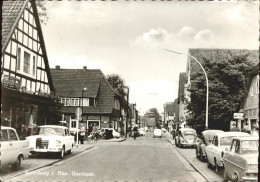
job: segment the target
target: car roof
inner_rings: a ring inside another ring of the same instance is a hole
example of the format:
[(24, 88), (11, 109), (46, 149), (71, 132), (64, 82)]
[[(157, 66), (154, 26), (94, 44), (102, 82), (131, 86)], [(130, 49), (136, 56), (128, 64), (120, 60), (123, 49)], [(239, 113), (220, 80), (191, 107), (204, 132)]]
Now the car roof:
[(43, 126), (38, 126), (42, 128), (43, 127), (49, 127), (58, 128), (69, 129), (65, 126), (55, 125), (41, 125)]
[(16, 130), (14, 128), (5, 126), (1, 126), (1, 129), (11, 129)]
[(243, 132), (222, 132), (214, 134), (220, 137), (225, 137), (228, 136), (226, 137), (231, 136), (235, 137), (238, 136), (250, 136), (250, 134)]
[(232, 139), (242, 140), (240, 141), (254, 140), (259, 140), (259, 137), (255, 136), (241, 136), (239, 137), (235, 137)]
[(217, 133), (221, 133), (225, 131), (219, 130), (206, 130), (201, 133), (204, 135), (213, 135)]
[(191, 131), (195, 131), (196, 132), (194, 129), (190, 128), (183, 128), (179, 130), (182, 131), (186, 131), (190, 130)]

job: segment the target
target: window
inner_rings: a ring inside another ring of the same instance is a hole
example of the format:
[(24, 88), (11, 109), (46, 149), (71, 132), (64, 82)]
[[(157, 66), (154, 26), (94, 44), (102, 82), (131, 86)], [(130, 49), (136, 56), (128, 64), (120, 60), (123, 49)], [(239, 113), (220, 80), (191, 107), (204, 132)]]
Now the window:
[(71, 98), (71, 106), (79, 106), (79, 99), (77, 98)]
[(33, 76), (35, 76), (36, 68), (36, 63), (35, 56), (33, 56), (33, 67), (32, 70), (33, 68), (32, 72), (33, 70)]
[(70, 99), (68, 98), (61, 98), (61, 103), (65, 105), (63, 106), (69, 106), (70, 104)]
[(0, 141), (8, 141), (8, 137), (7, 130), (0, 130)]
[(230, 151), (232, 152), (236, 152), (235, 151), (237, 140), (233, 140), (233, 143), (232, 143)]
[(259, 75), (257, 75), (256, 82), (256, 94), (259, 94)]
[(89, 106), (89, 99), (87, 98), (83, 98), (83, 106)]
[(115, 110), (116, 109), (120, 109), (120, 104), (118, 100), (116, 99), (115, 98), (114, 105)]
[(9, 129), (9, 133), (10, 141), (14, 141), (18, 140), (17, 136), (15, 132), (16, 131), (10, 130)]
[(20, 70), (20, 66), (21, 54), (21, 49), (22, 48), (18, 47), (17, 58), (17, 70)]
[(30, 54), (25, 51), (24, 52), (24, 64), (23, 69), (24, 73), (30, 74)]
[(253, 96), (254, 94), (254, 86), (253, 84), (250, 88), (250, 96)]

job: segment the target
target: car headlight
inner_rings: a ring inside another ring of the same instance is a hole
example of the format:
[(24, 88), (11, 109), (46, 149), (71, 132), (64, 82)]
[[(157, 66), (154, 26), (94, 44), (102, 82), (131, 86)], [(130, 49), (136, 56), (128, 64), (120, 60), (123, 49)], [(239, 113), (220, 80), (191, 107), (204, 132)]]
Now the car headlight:
[(60, 147), (61, 145), (61, 141), (57, 140), (56, 141), (56, 147)]

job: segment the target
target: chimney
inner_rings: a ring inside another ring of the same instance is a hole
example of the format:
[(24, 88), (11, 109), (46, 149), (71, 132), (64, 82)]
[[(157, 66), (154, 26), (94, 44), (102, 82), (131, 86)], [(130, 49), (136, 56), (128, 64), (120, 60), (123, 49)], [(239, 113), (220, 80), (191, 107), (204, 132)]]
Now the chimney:
[(87, 66), (83, 66), (83, 69), (86, 70), (87, 68)]
[(56, 65), (56, 67), (55, 67), (57, 70), (60, 69), (60, 65)]

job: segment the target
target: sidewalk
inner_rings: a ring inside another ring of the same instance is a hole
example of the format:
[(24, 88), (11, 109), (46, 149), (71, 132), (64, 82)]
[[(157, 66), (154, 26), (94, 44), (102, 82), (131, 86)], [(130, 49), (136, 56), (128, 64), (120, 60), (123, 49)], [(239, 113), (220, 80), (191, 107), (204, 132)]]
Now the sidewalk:
[(126, 140), (126, 138), (124, 137), (120, 137), (118, 138), (114, 138), (106, 140), (98, 140), (98, 142), (121, 142)]
[(9, 179), (38, 169), (48, 166), (52, 165), (65, 159), (65, 160), (77, 155), (83, 152), (84, 151), (89, 150), (95, 147), (95, 145), (88, 143), (85, 142), (84, 144), (79, 144), (78, 146), (74, 146), (72, 150), (72, 154), (68, 155), (64, 155), (66, 156), (62, 159), (58, 159), (56, 156), (52, 155), (45, 155), (24, 159), (26, 160), (22, 160), (21, 167), (19, 170), (15, 171), (11, 170), (11, 166), (9, 166), (2, 169), (1, 168), (1, 172), (0, 181), (8, 180)]

